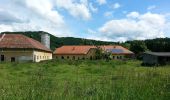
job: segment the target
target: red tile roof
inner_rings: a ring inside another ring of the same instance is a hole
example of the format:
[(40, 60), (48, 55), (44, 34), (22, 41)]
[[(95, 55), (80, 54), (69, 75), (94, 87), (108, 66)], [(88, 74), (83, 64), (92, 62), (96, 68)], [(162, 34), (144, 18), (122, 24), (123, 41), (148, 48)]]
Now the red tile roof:
[(57, 48), (54, 52), (54, 54), (56, 54), (66, 55), (69, 54), (67, 55), (72, 54), (87, 54), (90, 49), (95, 48), (94, 46), (63, 46), (59, 48)]
[[(62, 55), (77, 54), (87, 54), (90, 49), (93, 48), (98, 48), (95, 46), (88, 46), (83, 45), (79, 46), (63, 46), (59, 48), (56, 48), (55, 52), (54, 50), (54, 54), (58, 55)], [(98, 46), (101, 48), (106, 51), (106, 50), (111, 49), (121, 49), (123, 52), (121, 54), (132, 54), (134, 53), (125, 48), (121, 46), (118, 46), (110, 45), (108, 46)], [(121, 53), (114, 53), (116, 54), (120, 54)]]
[(46, 47), (38, 41), (35, 40), (26, 36), (19, 34), (7, 34), (3, 35), (5, 34), (0, 34), (0, 48), (5, 49), (36, 49), (45, 51), (50, 52), (52, 51)]

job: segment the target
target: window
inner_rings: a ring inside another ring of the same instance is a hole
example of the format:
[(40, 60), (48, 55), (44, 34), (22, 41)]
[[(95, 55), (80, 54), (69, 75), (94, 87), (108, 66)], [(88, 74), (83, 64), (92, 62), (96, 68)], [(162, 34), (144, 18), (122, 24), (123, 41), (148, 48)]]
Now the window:
[(39, 56), (37, 56), (37, 61), (39, 58)]
[(90, 56), (90, 60), (94, 59), (92, 58), (94, 57)]
[(5, 61), (5, 56), (3, 55), (1, 55), (1, 61)]
[(67, 56), (67, 59), (69, 59), (69, 56)]
[(73, 60), (75, 60), (75, 56), (73, 56)]
[(57, 55), (56, 58), (57, 59), (58, 59)]
[(36, 61), (36, 55), (34, 55), (34, 61)]
[(15, 57), (11, 57), (11, 62), (15, 62)]
[(115, 59), (115, 56), (113, 56), (113, 59)]
[(61, 59), (64, 59), (64, 56), (61, 56)]

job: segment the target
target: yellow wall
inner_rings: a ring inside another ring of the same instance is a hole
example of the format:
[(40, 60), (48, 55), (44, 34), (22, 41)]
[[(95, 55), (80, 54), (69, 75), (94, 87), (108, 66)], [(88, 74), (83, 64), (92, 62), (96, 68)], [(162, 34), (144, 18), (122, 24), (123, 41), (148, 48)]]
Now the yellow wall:
[(34, 62), (38, 62), (44, 60), (48, 60), (52, 59), (52, 53), (49, 53), (36, 50), (35, 51), (31, 50), (2, 50), (4, 51), (0, 51), (0, 63), (1, 61), (1, 55), (4, 55), (5, 59), (5, 62), (11, 62), (11, 59), (14, 58), (15, 58), (15, 62), (27, 62), (29, 61)]
[(64, 59), (62, 58), (67, 59), (73, 60), (86, 59), (92, 59), (90, 58), (95, 59), (95, 54), (96, 50), (94, 49), (90, 49), (88, 53), (85, 55), (86, 54), (82, 55), (84, 54), (80, 55), (56, 55), (54, 54), (53, 58), (56, 59)]
[(119, 55), (114, 55), (113, 53), (112, 58), (112, 59), (117, 60), (126, 58), (124, 57), (126, 56), (121, 54)]
[(34, 58), (34, 62), (39, 62), (45, 60), (51, 60), (52, 58), (52, 53), (45, 52), (39, 51), (34, 51), (33, 54)]

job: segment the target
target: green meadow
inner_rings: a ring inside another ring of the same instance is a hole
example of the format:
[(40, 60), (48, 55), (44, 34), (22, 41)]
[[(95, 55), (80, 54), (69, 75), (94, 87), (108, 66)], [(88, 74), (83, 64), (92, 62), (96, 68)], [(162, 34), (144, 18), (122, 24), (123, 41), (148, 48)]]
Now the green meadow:
[(106, 61), (102, 60), (92, 61), (63, 61), (51, 60), (53, 61), (48, 61), (37, 63), (0, 63), (0, 100), (90, 100), (150, 100), (170, 100), (170, 65), (158, 67), (144, 67), (140, 65), (142, 62), (134, 60), (126, 61)]

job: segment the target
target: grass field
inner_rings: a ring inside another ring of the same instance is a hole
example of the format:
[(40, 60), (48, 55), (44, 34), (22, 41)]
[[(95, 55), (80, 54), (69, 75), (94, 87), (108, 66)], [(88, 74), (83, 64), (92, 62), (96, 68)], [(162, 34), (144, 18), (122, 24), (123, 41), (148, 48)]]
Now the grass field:
[(108, 61), (110, 62), (102, 61), (56, 61), (49, 61), (38, 63), (19, 63), (21, 64), (13, 63), (0, 63), (0, 100), (59, 100), (77, 100), (75, 99), (84, 100), (128, 100), (170, 100), (170, 66), (156, 67), (144, 67), (140, 66), (141, 62), (139, 61)]

